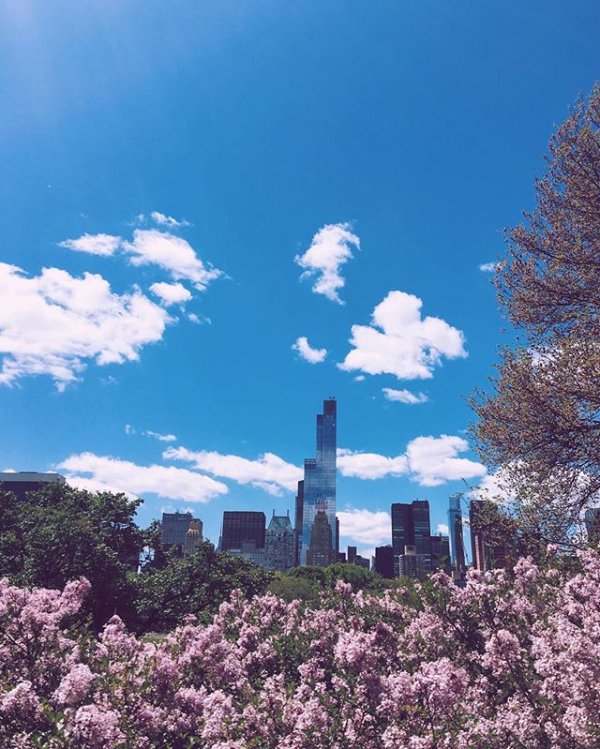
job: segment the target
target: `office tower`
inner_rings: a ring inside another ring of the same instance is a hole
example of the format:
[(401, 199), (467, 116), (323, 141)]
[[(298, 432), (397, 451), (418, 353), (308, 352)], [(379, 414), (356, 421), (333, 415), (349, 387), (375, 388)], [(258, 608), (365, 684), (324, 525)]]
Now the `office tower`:
[(354, 563), (355, 560), (357, 556), (357, 547), (355, 546), (350, 546), (350, 544), (347, 548), (347, 562), (350, 564)]
[(303, 523), (303, 509), (304, 487), (304, 481), (302, 480), (297, 483), (297, 492), (295, 500), (295, 527), (294, 531), (295, 535), (294, 560), (294, 565), (297, 566), (300, 564), (300, 553), (302, 533)]
[(202, 521), (193, 517), (191, 512), (180, 513), (179, 511), (174, 513), (163, 513), (161, 524), (161, 543), (163, 551), (167, 552), (171, 549), (175, 547), (177, 556), (183, 556), (186, 543), (186, 535), (192, 522), (196, 523), (200, 538), (202, 537)]
[(383, 577), (390, 579), (394, 577), (394, 558), (393, 547), (388, 545), (388, 546), (377, 547), (375, 550), (375, 557), (374, 568), (377, 573)]
[(265, 535), (265, 565), (266, 569), (277, 571), (285, 571), (294, 566), (295, 548), (295, 544), (296, 536), (291, 524), (289, 514), (285, 516), (276, 516), (273, 510), (273, 515), (271, 519)]
[(191, 520), (187, 531), (186, 532), (183, 548), (183, 556), (186, 557), (194, 553), (196, 549), (202, 541), (201, 524), (199, 520)]
[(516, 539), (503, 521), (501, 512), (496, 504), (487, 500), (471, 500), (469, 510), (469, 517), (474, 568), (483, 571), (508, 567), (512, 563), (516, 548)]
[(406, 544), (403, 554), (399, 555), (398, 560), (398, 572), (399, 576), (411, 578), (424, 578), (425, 572), (422, 556), (417, 554), (416, 548), (414, 545)]
[(2, 472), (0, 475), (0, 490), (11, 492), (20, 500), (25, 500), (28, 492), (37, 491), (55, 482), (61, 484), (65, 484), (65, 479), (62, 475), (55, 473), (25, 472)]
[(450, 551), (449, 536), (440, 534), (438, 535), (431, 536), (431, 567), (432, 571), (442, 570), (447, 574), (450, 574), (452, 570), (450, 555)]
[[(313, 526), (319, 513), (325, 513), (329, 529), (329, 549), (333, 552), (337, 552), (336, 545), (336, 420), (337, 412), (335, 399), (331, 398), (323, 402), (323, 414), (317, 415), (316, 434), (316, 457), (304, 460), (304, 472), (302, 526), (299, 555), (301, 565), (308, 564), (308, 554)], [(320, 532), (323, 532), (324, 524), (320, 519)], [(336, 554), (327, 556), (334, 559)]]
[(415, 553), (419, 558), (419, 566), (426, 573), (431, 571), (431, 541), (429, 506), (428, 500), (415, 500), (411, 504), (401, 503), (394, 503), (391, 507), (392, 531), (392, 546), (395, 559), (395, 574), (401, 574), (398, 564), (399, 556), (404, 555), (407, 546), (414, 547)]
[(335, 561), (335, 552), (332, 547), (332, 530), (327, 513), (324, 509), (318, 508), (311, 526), (310, 538), (308, 548), (306, 552), (306, 565), (327, 566), (331, 564)]
[(458, 493), (449, 497), (448, 523), (451, 549), (451, 555), (452, 567), (456, 570), (460, 572), (466, 568), (461, 503), (462, 494)]
[(223, 522), (220, 545), (220, 551), (240, 550), (244, 548), (248, 551), (252, 549), (264, 549), (265, 543), (265, 516), (264, 512), (244, 511), (224, 511), (223, 516)]

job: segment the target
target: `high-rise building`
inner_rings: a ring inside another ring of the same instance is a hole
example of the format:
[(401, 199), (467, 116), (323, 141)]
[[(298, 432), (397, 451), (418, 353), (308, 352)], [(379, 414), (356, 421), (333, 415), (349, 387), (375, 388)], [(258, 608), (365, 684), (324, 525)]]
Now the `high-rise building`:
[(253, 545), (253, 549), (264, 549), (265, 543), (265, 516), (264, 512), (246, 511), (224, 511), (220, 547), (221, 551), (241, 550), (244, 545), (248, 550)]
[(335, 562), (336, 553), (332, 547), (332, 529), (325, 509), (318, 508), (311, 527), (310, 539), (306, 555), (306, 564), (313, 566), (327, 566)]
[(198, 531), (198, 535), (201, 541), (202, 535), (202, 521), (197, 518), (193, 517), (191, 512), (180, 513), (179, 511), (174, 513), (163, 513), (161, 524), (161, 543), (163, 551), (167, 552), (171, 549), (175, 547), (177, 556), (183, 556), (186, 546), (186, 540), (189, 547), (189, 541), (187, 538), (188, 531), (194, 522), (194, 529)]
[(450, 574), (452, 570), (450, 555), (450, 551), (449, 536), (439, 534), (431, 536), (431, 565), (432, 571), (442, 570), (447, 574)]
[(398, 572), (399, 576), (411, 578), (424, 578), (425, 572), (422, 556), (417, 554), (415, 545), (405, 545), (404, 553), (398, 556)]
[(183, 548), (183, 556), (186, 557), (194, 553), (196, 549), (202, 541), (202, 530), (200, 521), (196, 520), (192, 520), (189, 525), (188, 529), (186, 533)]
[(300, 552), (302, 535), (303, 521), (303, 509), (304, 487), (304, 481), (302, 480), (297, 483), (297, 492), (295, 500), (295, 527), (294, 531), (295, 535), (294, 558), (294, 565), (297, 566), (300, 564)]
[[(329, 529), (329, 547), (334, 555), (327, 555), (334, 560), (336, 550), (336, 427), (337, 411), (335, 398), (331, 398), (323, 402), (323, 414), (317, 415), (316, 434), (316, 458), (305, 459), (302, 510), (302, 532), (299, 545), (299, 554), (300, 564), (308, 564), (308, 550), (311, 543), (312, 530), (318, 513), (325, 513)], [(320, 533), (325, 527), (320, 519)]]
[(469, 516), (473, 562), (473, 566), (480, 571), (502, 568), (510, 565), (515, 552), (516, 540), (502, 522), (501, 512), (496, 504), (488, 500), (471, 500), (469, 508)]
[(392, 531), (392, 545), (395, 562), (395, 574), (402, 574), (399, 565), (399, 557), (406, 554), (406, 546), (414, 547), (414, 552), (419, 558), (418, 566), (426, 573), (431, 571), (431, 539), (429, 505), (428, 500), (414, 500), (411, 504), (401, 503), (394, 503), (391, 507)]
[(2, 472), (0, 475), (0, 490), (11, 492), (20, 500), (25, 500), (28, 492), (37, 491), (53, 483), (64, 484), (66, 479), (61, 475), (56, 473), (24, 472)]
[(390, 579), (394, 577), (394, 558), (393, 547), (388, 545), (388, 546), (377, 547), (375, 550), (375, 557), (374, 568), (377, 573), (383, 577)]
[(271, 519), (265, 535), (265, 567), (270, 570), (284, 571), (289, 569), (294, 566), (295, 546), (296, 535), (292, 527), (289, 515), (283, 516), (276, 516), (273, 510), (273, 515)]
[(458, 493), (449, 497), (448, 522), (451, 551), (451, 557), (452, 567), (460, 573), (466, 568), (461, 503), (462, 494)]

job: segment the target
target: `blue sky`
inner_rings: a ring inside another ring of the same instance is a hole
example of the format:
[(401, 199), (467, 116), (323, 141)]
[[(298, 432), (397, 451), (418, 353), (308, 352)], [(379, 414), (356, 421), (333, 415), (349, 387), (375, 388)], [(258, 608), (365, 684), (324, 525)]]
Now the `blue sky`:
[(293, 510), (293, 487), (304, 457), (313, 456), (315, 416), (329, 395), (338, 397), (340, 462), (338, 498), (344, 544), (355, 543), (366, 553), (389, 540), (389, 504), (428, 497), (434, 526), (446, 522), (447, 495), (487, 477), (464, 432), (473, 419), (466, 399), (475, 387), (485, 387), (501, 344), (510, 340), (495, 301), (490, 272), (479, 269), (503, 255), (502, 230), (533, 205), (533, 177), (541, 174), (547, 139), (578, 96), (589, 91), (598, 75), (600, 6), (594, 2), (333, 2), (183, 2), (0, 1), (0, 194), (2, 201), (0, 267), (0, 469), (59, 470), (81, 486), (117, 488), (145, 497), (139, 520), (144, 525), (165, 509), (190, 509), (204, 521), (206, 535), (216, 542), (224, 509)]

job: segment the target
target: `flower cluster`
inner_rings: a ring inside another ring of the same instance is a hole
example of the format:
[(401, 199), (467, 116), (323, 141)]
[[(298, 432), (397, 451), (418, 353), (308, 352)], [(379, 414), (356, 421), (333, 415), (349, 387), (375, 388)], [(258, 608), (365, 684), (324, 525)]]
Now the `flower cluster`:
[(207, 627), (190, 618), (169, 635), (137, 637), (127, 632), (119, 618), (112, 618), (97, 639), (82, 631), (68, 630), (69, 620), (88, 592), (85, 580), (69, 584), (64, 591), (22, 590), (0, 582), (0, 747), (26, 749), (316, 749), (591, 749), (600, 745), (600, 558), (592, 552), (582, 553), (578, 573), (539, 568), (529, 559), (521, 559), (511, 572), (470, 573), (465, 589), (456, 587), (441, 573), (416, 591), (399, 589), (377, 596), (355, 593), (343, 582), (324, 596), (317, 610), (267, 594), (249, 601), (236, 591)]

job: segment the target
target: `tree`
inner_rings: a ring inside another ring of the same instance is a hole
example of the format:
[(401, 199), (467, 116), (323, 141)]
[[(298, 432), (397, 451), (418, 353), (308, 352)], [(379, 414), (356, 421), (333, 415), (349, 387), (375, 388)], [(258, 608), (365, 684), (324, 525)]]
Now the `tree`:
[(139, 632), (153, 631), (158, 632), (166, 631), (180, 624), (187, 614), (199, 615), (201, 619), (207, 620), (216, 612), (220, 604), (228, 599), (233, 590), (240, 589), (248, 597), (265, 592), (272, 575), (260, 567), (243, 558), (215, 551), (214, 547), (209, 541), (203, 541), (196, 548), (193, 554), (182, 559), (171, 558), (163, 568), (150, 568), (135, 579), (135, 615), (126, 621)]
[(133, 519), (140, 500), (133, 501), (123, 494), (107, 492), (92, 493), (76, 489), (65, 484), (53, 483), (42, 489), (28, 494), (25, 500), (18, 500), (10, 493), (4, 492), (0, 498), (3, 509), (0, 525), (0, 576), (6, 575), (21, 585), (60, 589), (69, 581), (85, 576), (93, 586), (84, 606), (84, 613), (92, 616), (95, 627), (99, 627), (115, 613), (128, 617), (132, 596), (131, 573), (137, 569), (143, 538)]
[(520, 348), (503, 352), (491, 393), (477, 393), (474, 403), (479, 420), (473, 431), (483, 460), (501, 470), (516, 498), (520, 519), (547, 539), (566, 540), (582, 511), (600, 493), (600, 88), (598, 84), (587, 102), (580, 102), (550, 141), (547, 173), (536, 185), (536, 206), (522, 224), (508, 232), (508, 255), (499, 265), (495, 280), (500, 300), (512, 323), (521, 331)]

